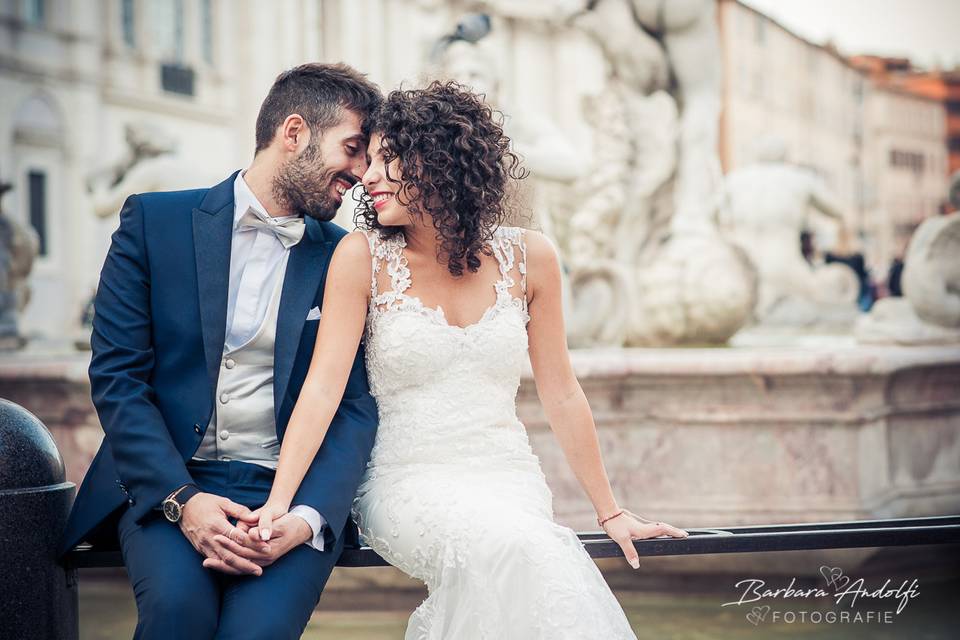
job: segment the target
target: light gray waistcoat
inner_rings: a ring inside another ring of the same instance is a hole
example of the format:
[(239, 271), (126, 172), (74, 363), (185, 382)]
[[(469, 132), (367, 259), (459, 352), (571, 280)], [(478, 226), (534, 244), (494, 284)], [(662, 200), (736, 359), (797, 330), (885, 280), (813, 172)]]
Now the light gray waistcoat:
[(284, 278), (278, 278), (263, 322), (250, 341), (234, 349), (225, 351), (222, 357), (215, 400), (215, 410), (194, 459), (240, 460), (276, 470), (281, 446), (276, 435), (273, 389), (274, 371), (274, 348), (279, 305)]

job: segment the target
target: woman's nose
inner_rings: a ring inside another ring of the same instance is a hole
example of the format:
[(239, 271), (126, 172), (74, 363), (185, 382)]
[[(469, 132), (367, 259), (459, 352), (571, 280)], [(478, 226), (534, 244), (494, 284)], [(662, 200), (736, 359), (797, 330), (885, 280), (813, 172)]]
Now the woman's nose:
[(365, 188), (369, 191), (373, 184), (375, 184), (377, 178), (375, 169), (372, 163), (368, 166), (367, 166), (361, 178), (361, 182)]

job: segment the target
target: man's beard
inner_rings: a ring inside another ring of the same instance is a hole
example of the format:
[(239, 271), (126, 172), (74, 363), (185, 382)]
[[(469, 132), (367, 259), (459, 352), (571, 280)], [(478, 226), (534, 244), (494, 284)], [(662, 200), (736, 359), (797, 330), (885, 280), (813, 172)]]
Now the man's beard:
[(312, 141), (301, 155), (293, 158), (280, 168), (273, 180), (272, 193), (277, 203), (296, 215), (309, 216), (321, 221), (331, 221), (335, 216), (340, 203), (331, 193), (334, 180), (339, 175), (335, 171), (327, 170), (320, 156), (319, 145)]

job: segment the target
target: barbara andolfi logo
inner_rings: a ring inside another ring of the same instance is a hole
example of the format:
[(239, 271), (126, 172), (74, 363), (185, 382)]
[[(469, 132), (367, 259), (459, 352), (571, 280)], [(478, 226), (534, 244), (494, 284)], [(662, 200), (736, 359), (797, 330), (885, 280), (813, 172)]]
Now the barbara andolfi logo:
[[(796, 578), (791, 578), (789, 585), (782, 587), (769, 587), (764, 580), (752, 578), (741, 580), (734, 585), (741, 593), (739, 599), (721, 605), (744, 607), (746, 620), (756, 626), (765, 623), (778, 623), (849, 624), (868, 623), (891, 624), (913, 599), (919, 596), (919, 583), (917, 579), (903, 581), (899, 584), (888, 578), (882, 584), (870, 585), (862, 578), (854, 579), (844, 574), (840, 567), (820, 566), (820, 573), (825, 582), (825, 587), (795, 588)], [(833, 609), (823, 610), (823, 599), (831, 599)]]

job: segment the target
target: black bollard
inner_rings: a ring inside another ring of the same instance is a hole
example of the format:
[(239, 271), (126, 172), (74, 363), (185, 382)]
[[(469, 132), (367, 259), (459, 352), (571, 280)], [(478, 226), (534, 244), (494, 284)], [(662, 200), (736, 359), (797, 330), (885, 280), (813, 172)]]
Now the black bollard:
[(38, 418), (17, 404), (0, 399), (0, 638), (22, 640), (75, 639), (78, 635), (76, 570), (67, 571), (57, 563), (56, 552), (75, 493), (75, 485), (66, 481), (63, 461), (50, 433)]

